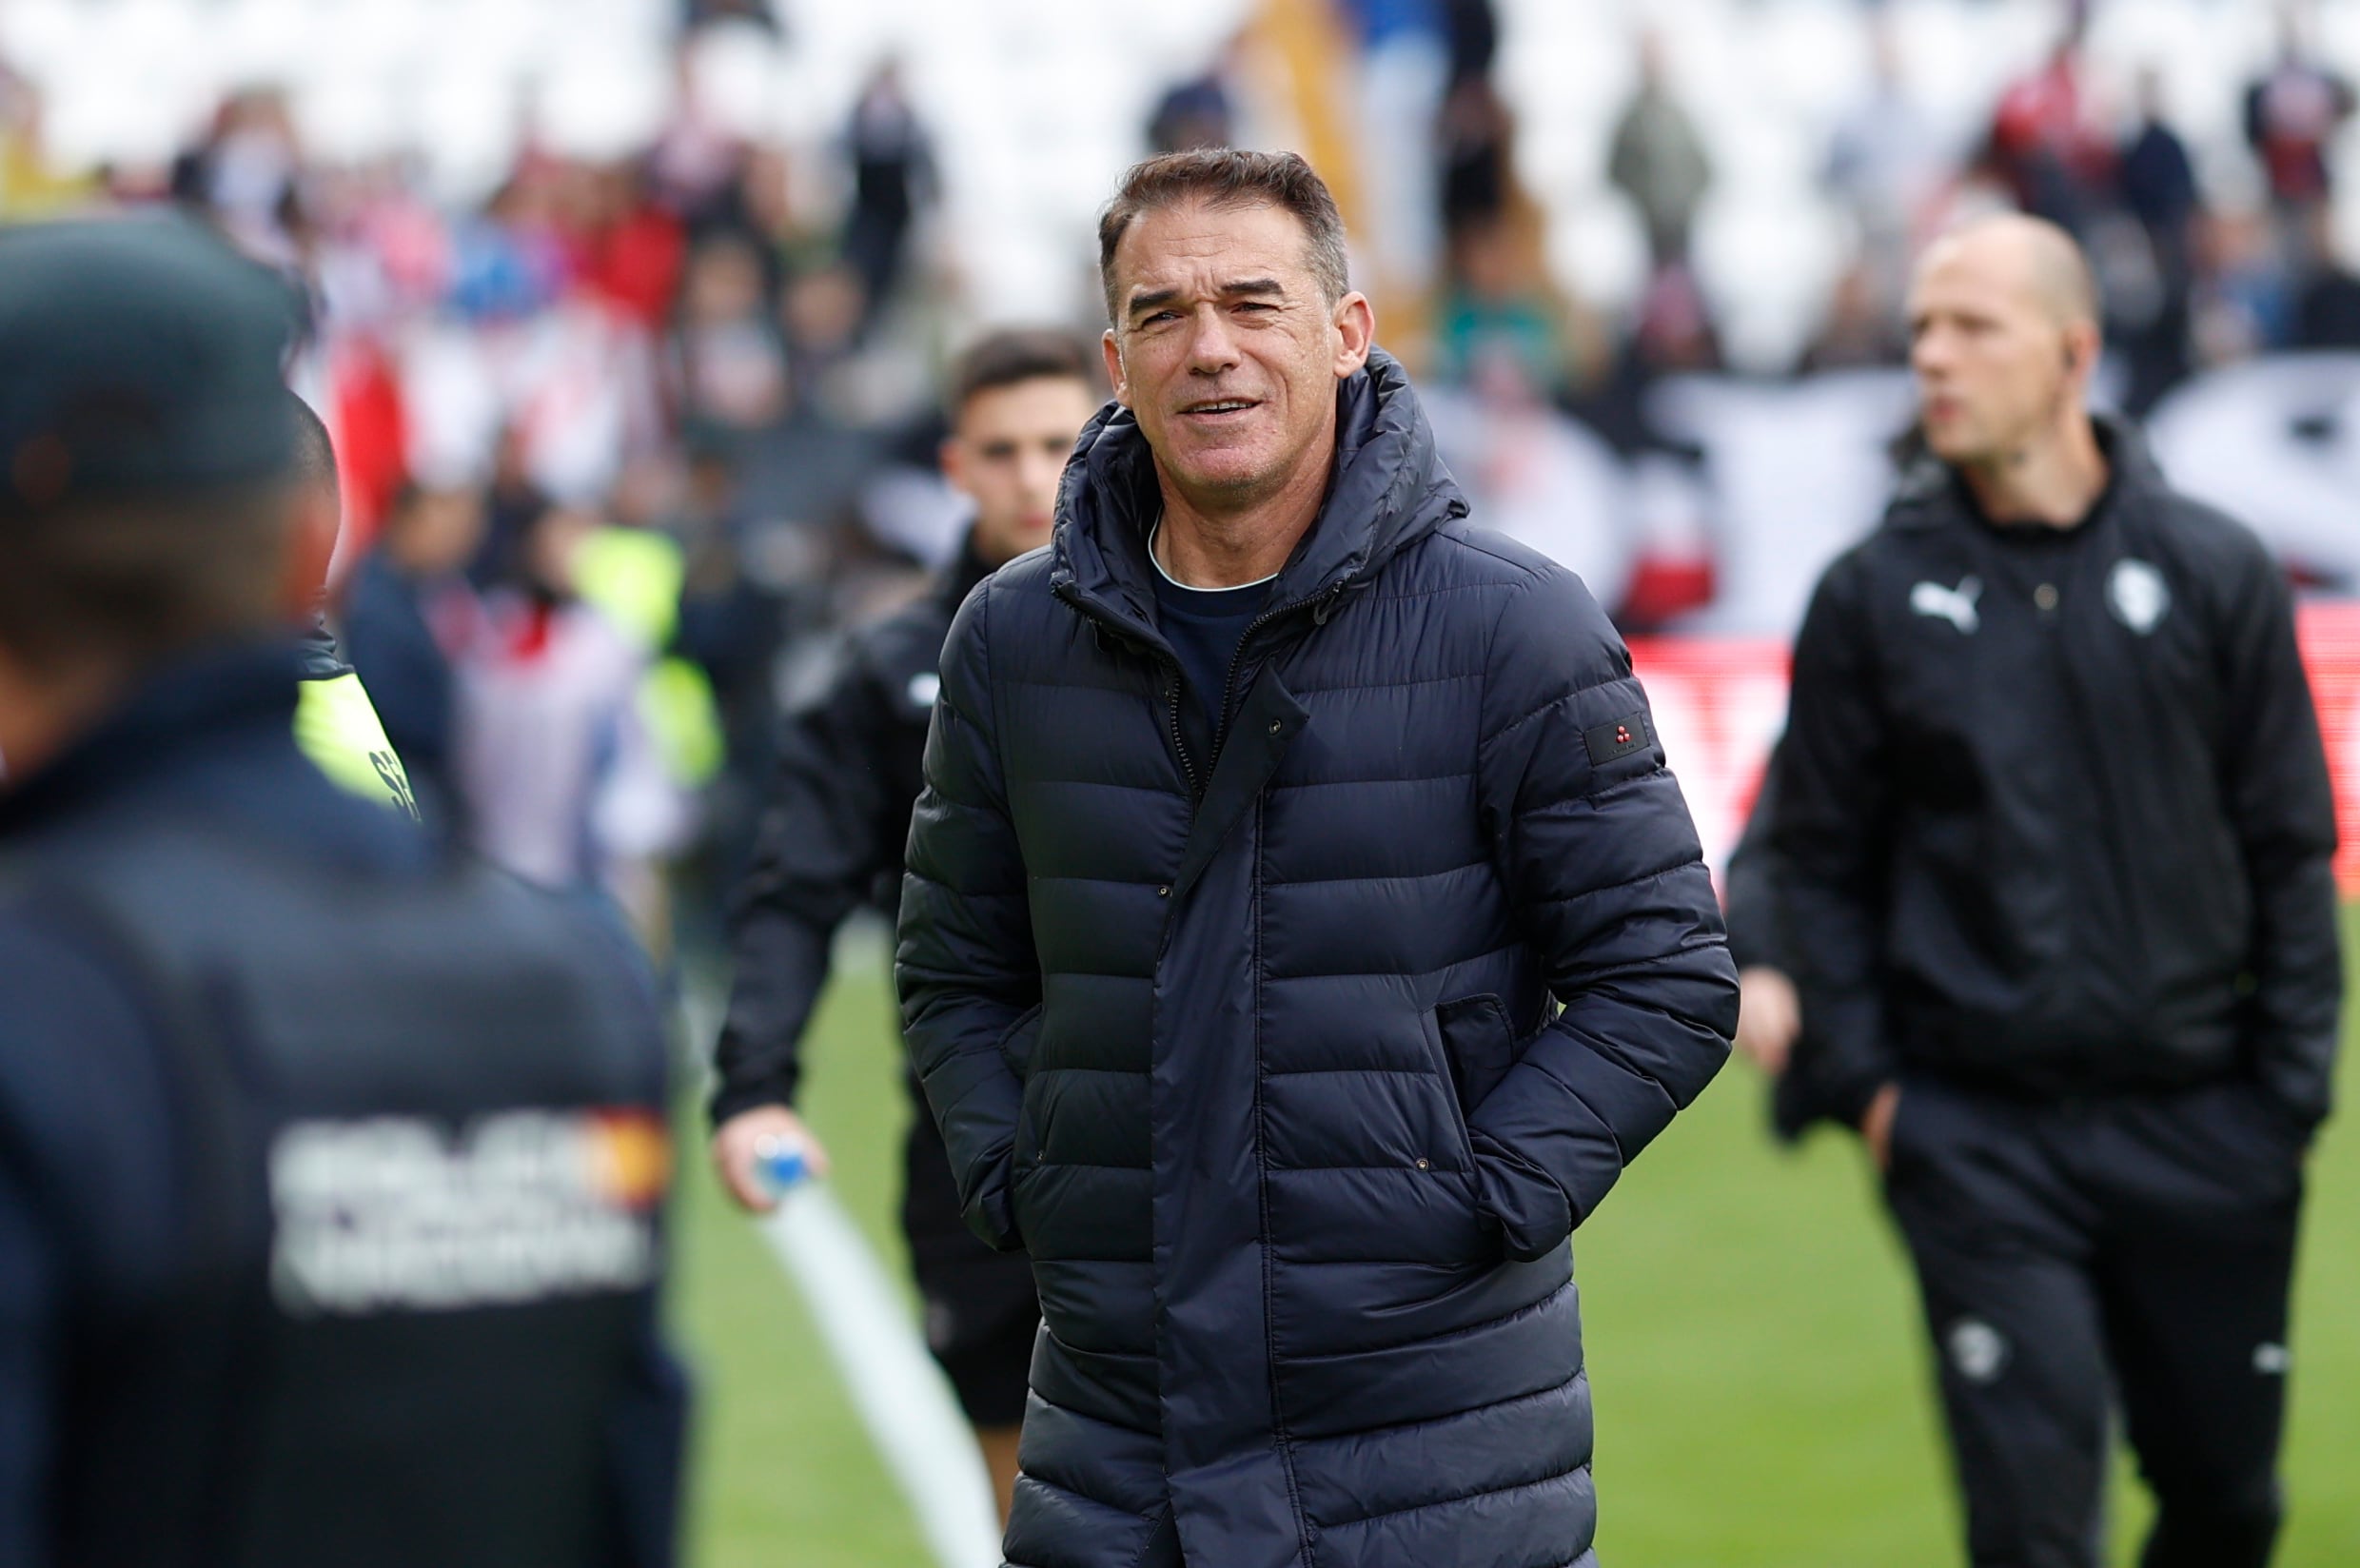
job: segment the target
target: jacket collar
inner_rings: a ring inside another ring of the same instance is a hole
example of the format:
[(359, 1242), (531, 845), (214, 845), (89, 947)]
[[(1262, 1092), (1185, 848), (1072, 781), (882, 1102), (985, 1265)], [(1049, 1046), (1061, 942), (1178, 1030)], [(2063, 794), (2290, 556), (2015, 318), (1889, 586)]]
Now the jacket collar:
[(189, 656), (144, 680), (112, 713), (51, 761), (23, 779), (0, 785), (0, 840), (19, 834), (60, 815), (85, 813), (120, 791), (181, 768), (194, 755), (266, 735), (290, 749), (301, 654), (293, 641), (274, 638)]
[[(1450, 518), (1466, 515), (1466, 500), (1442, 462), (1418, 399), (1397, 361), (1374, 349), (1366, 367), (1338, 384), (1338, 440), (1334, 469), (1319, 515), (1272, 585), (1270, 603), (1283, 607), (1304, 607), (1367, 580), (1388, 559)], [(1111, 402), (1083, 430), (1061, 482), (1052, 549), (1052, 589), (1093, 617), (1113, 621), (1160, 647), (1152, 607), (1153, 566), (1147, 554), (1147, 536), (1162, 506), (1151, 453), (1131, 412)]]
[(997, 569), (979, 556), (973, 528), (963, 536), (958, 555), (941, 573), (935, 592), (936, 601), (946, 615), (954, 614), (974, 587)]
[[(1930, 529), (1975, 520), (1979, 514), (1957, 471), (1918, 443), (1905, 464), (1885, 517), (1885, 525), (1902, 529)], [(2125, 499), (2148, 495), (2163, 487), (2163, 478), (2141, 433), (2127, 421), (2114, 414), (2092, 412), (2094, 434), (2108, 462), (2109, 480), (2092, 512), (2114, 507)]]
[(331, 679), (353, 673), (352, 666), (344, 659), (323, 612), (316, 613), (309, 627), (297, 637), (301, 659), (300, 677), (306, 680)]

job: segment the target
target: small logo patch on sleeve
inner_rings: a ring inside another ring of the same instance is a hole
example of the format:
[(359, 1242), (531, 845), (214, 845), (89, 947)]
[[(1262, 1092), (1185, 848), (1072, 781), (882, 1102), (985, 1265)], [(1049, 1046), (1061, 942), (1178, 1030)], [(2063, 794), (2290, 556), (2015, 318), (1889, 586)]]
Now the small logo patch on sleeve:
[(1625, 718), (1593, 727), (1583, 733), (1590, 761), (1595, 768), (1642, 750), (1651, 745), (1653, 737), (1644, 713), (1634, 713)]

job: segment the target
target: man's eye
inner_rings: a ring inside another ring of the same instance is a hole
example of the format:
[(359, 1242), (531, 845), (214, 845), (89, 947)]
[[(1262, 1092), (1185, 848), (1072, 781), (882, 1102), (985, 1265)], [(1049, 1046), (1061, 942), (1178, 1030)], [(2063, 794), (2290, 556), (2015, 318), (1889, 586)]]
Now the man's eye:
[(1141, 325), (1155, 325), (1164, 323), (1177, 319), (1177, 313), (1170, 310), (1152, 312), (1143, 320)]
[(1261, 313), (1274, 310), (1275, 306), (1268, 302), (1248, 301), (1239, 303), (1236, 308), (1243, 312)]
[(985, 461), (1003, 462), (1009, 461), (1014, 457), (1016, 449), (1012, 443), (993, 443), (985, 446), (980, 454)]

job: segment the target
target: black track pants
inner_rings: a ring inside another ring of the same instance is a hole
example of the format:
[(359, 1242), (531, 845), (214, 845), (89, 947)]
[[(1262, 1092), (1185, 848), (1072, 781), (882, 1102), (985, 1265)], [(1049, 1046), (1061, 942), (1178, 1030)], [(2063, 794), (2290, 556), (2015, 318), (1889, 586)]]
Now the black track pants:
[(2259, 1568), (2268, 1561), (2281, 1513), (2275, 1471), (2285, 1396), (2287, 1310), (2301, 1188), (2302, 1131), (2257, 1089), (2238, 1082), (2177, 1093), (2037, 1105), (1984, 1097), (1946, 1084), (1910, 1081), (1899, 1098), (1886, 1194), (1918, 1271), (1967, 1520), (1973, 1568), (2093, 1568), (2098, 1561), (2110, 1415), (2116, 1412), (2159, 1509), (2141, 1568)]

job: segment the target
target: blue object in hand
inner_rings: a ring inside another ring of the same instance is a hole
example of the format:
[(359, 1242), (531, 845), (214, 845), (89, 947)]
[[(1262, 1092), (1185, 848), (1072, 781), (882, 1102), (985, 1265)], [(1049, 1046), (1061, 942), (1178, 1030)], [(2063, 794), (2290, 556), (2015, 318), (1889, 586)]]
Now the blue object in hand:
[(761, 1181), (774, 1195), (782, 1195), (811, 1176), (811, 1167), (800, 1143), (776, 1134), (757, 1140), (755, 1149), (756, 1167)]

